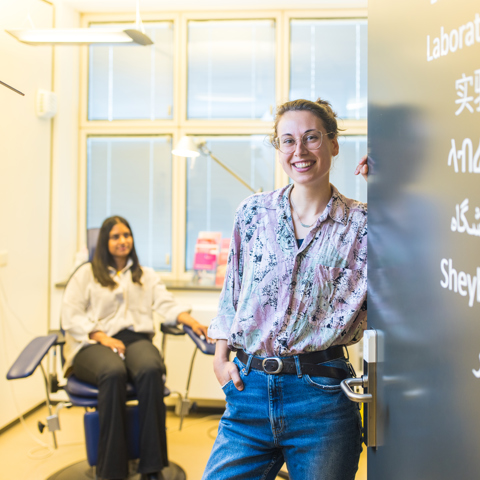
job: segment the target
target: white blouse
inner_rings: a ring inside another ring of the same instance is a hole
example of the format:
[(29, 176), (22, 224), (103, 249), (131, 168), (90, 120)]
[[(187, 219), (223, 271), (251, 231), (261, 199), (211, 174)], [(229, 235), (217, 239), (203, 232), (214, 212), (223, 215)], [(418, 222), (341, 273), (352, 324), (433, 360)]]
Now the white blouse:
[(179, 314), (183, 312), (191, 312), (190, 306), (179, 304), (171, 293), (167, 291), (159, 276), (151, 268), (142, 267), (141, 285), (132, 281), (131, 270), (132, 262), (130, 259), (125, 268), (117, 273), (114, 268), (109, 267), (111, 275), (118, 285), (113, 289), (103, 286), (94, 279), (91, 263), (83, 264), (75, 273), (69, 281), (64, 294), (61, 311), (61, 321), (65, 334), (66, 343), (64, 349), (65, 364), (64, 373), (71, 367), (75, 356), (81, 348), (89, 344), (98, 343), (88, 338), (90, 332), (101, 331), (108, 335), (112, 336), (125, 329), (154, 335), (153, 310), (165, 319), (166, 324), (175, 325)]

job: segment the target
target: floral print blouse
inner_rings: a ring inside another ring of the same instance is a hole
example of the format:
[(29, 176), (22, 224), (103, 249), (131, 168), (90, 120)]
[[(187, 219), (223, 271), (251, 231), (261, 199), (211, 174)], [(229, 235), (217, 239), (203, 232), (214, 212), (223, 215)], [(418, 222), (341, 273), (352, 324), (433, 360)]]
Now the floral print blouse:
[(360, 340), (366, 326), (367, 310), (367, 205), (344, 197), (332, 184), (332, 198), (299, 248), (294, 233), (289, 197), (293, 184), (275, 191), (252, 195), (241, 203), (236, 213), (224, 286), (220, 299), (218, 315), (212, 320), (208, 333), (213, 339), (227, 339), (230, 350), (243, 349), (248, 353), (260, 356), (286, 356), (322, 350), (334, 345), (348, 345)]

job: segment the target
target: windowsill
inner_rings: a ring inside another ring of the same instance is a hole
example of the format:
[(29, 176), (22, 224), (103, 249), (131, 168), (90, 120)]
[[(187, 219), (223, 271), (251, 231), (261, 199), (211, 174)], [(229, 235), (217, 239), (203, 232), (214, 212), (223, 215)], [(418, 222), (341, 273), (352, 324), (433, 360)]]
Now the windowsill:
[(200, 285), (190, 282), (192, 281), (174, 280), (164, 280), (164, 283), (168, 290), (187, 290), (216, 291), (220, 292), (223, 288), (215, 285)]
[[(220, 292), (223, 288), (218, 286), (212, 285), (201, 285), (195, 284), (190, 281), (176, 280), (164, 280), (164, 283), (168, 290), (179, 290), (202, 291), (213, 291)], [(59, 282), (55, 283), (55, 288), (60, 289), (64, 289), (67, 283), (67, 279)]]

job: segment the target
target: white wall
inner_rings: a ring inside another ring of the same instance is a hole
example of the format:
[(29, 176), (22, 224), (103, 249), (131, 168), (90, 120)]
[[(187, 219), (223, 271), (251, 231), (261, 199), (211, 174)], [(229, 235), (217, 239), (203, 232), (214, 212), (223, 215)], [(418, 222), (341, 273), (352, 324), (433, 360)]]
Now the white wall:
[[(0, 85), (0, 250), (8, 251), (8, 264), (0, 269), (0, 281), (5, 294), (0, 297), (0, 429), (17, 417), (17, 411), (12, 396), (12, 389), (18, 402), (18, 410), (23, 413), (44, 400), (44, 391), (41, 377), (37, 372), (32, 378), (7, 382), (5, 376), (11, 364), (21, 350), (34, 336), (47, 334), (49, 326), (49, 314), (50, 242), (57, 247), (63, 235), (59, 233), (60, 213), (68, 232), (75, 223), (69, 199), (76, 195), (71, 180), (72, 161), (76, 166), (77, 158), (78, 116), (76, 112), (78, 101), (78, 52), (64, 50), (47, 46), (30, 46), (21, 43), (6, 33), (3, 29), (28, 26), (28, 14), (36, 27), (52, 27), (54, 7), (40, 0), (3, 0), (0, 4), (0, 48), (1, 80), (12, 85), (25, 93), (24, 98)], [(55, 121), (38, 119), (35, 114), (36, 93), (39, 88), (52, 90), (52, 64), (55, 62), (55, 83), (59, 107)], [(59, 7), (57, 11), (56, 26), (77, 26), (80, 18), (69, 8)], [(68, 241), (58, 255), (53, 256), (53, 280), (61, 256), (69, 254)], [(50, 193), (54, 193), (55, 207), (50, 215)], [(51, 173), (56, 184), (51, 190)]]
[[(52, 267), (50, 280), (51, 292), (50, 328), (55, 329), (60, 327), (60, 306), (63, 290), (55, 289), (55, 284), (64, 280), (71, 274), (77, 248), (78, 168), (79, 153), (78, 143), (79, 133), (78, 129), (79, 109), (80, 49), (88, 47), (67, 46), (55, 47), (55, 89), (61, 106), (54, 122), (53, 162), (52, 215), (52, 235), (51, 244), (52, 252), (51, 263)], [(57, 4), (57, 24), (63, 27), (80, 27), (80, 22), (79, 14), (62, 4)]]

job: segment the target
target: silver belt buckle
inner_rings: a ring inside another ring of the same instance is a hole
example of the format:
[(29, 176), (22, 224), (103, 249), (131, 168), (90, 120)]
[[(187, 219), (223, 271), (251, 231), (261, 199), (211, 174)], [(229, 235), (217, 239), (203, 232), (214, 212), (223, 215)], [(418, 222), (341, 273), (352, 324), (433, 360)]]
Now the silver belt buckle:
[[(280, 358), (276, 357), (266, 357), (262, 362), (262, 367), (264, 372), (268, 374), (276, 374), (280, 373), (283, 369), (283, 362)], [(276, 361), (277, 362), (277, 366), (276, 370), (266, 370), (267, 362)]]

